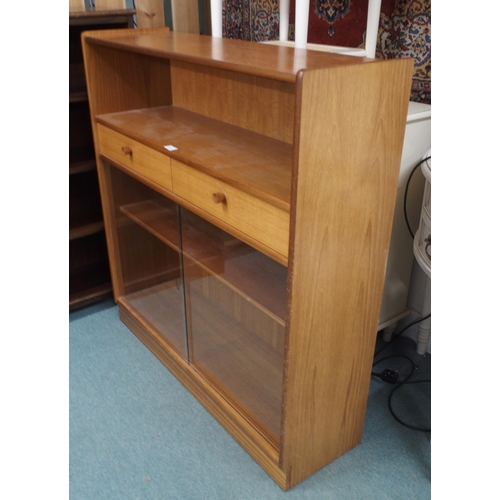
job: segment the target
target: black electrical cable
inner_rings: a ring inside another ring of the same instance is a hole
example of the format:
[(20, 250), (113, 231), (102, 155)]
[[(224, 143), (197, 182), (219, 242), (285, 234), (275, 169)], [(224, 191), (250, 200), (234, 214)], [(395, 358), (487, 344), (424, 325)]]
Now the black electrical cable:
[[(422, 428), (410, 425), (402, 421), (395, 413), (392, 407), (392, 400), (394, 393), (404, 385), (408, 384), (425, 383), (430, 383), (430, 380), (409, 381), (415, 370), (415, 365), (409, 356), (402, 355), (393, 355), (387, 356), (373, 363), (372, 368), (381, 362), (390, 358), (399, 357), (409, 360), (412, 366), (410, 374), (402, 381), (398, 382), (399, 373), (397, 371), (388, 369), (378, 373), (372, 371), (372, 376), (376, 377), (386, 382), (396, 384), (390, 393), (388, 400), (389, 411), (394, 418), (402, 425), (413, 430), (425, 432), (430, 432), (431, 428)], [(410, 225), (407, 212), (407, 198), (411, 179), (418, 168), (425, 162), (431, 158), (430, 156), (424, 158), (415, 165), (411, 172), (406, 184), (404, 196), (404, 201), (403, 205), (404, 215), (407, 227), (412, 239), (415, 237)], [(374, 356), (374, 359), (397, 338), (409, 328), (431, 317), (431, 313), (409, 324), (376, 352)]]
[[(398, 383), (397, 378), (399, 374), (397, 371), (391, 370), (385, 370), (380, 373), (376, 373), (372, 371), (372, 376), (375, 376), (387, 382), (394, 383)], [(408, 380), (415, 370), (415, 365), (413, 361), (409, 356), (396, 354), (394, 355), (390, 355), (383, 358), (373, 363), (372, 368), (374, 367), (383, 361), (393, 358), (403, 358), (409, 361), (412, 366), (412, 369), (409, 376), (404, 380)]]
[(405, 422), (395, 414), (392, 404), (392, 400), (394, 393), (404, 385), (422, 383), (431, 383), (430, 379), (411, 381), (410, 380), (416, 370), (416, 366), (411, 358), (405, 355), (396, 354), (387, 356), (375, 361), (375, 359), (382, 351), (405, 331), (410, 327), (423, 321), (429, 318), (431, 314), (430, 314), (413, 322), (408, 325), (397, 334), (381, 348), (375, 353), (372, 368), (384, 361), (393, 358), (403, 358), (407, 360), (411, 363), (411, 370), (409, 374), (404, 380), (399, 382), (398, 379), (399, 373), (396, 371), (387, 369), (379, 373), (372, 371), (372, 376), (376, 377), (386, 382), (396, 384), (389, 394), (388, 403), (389, 411), (395, 420), (402, 425), (412, 430), (423, 432), (431, 432), (431, 428), (416, 427)]
[(391, 404), (393, 395), (398, 389), (404, 385), (422, 383), (431, 383), (430, 379), (410, 381), (406, 380), (402, 382), (397, 384), (392, 390), (389, 396), (388, 401), (389, 410), (394, 419), (402, 425), (412, 430), (423, 432), (431, 432), (431, 428), (423, 428), (410, 425), (401, 420), (395, 413), (393, 409)]
[(406, 184), (404, 196), (404, 202), (403, 207), (404, 211), (404, 215), (407, 227), (413, 240), (414, 238), (414, 234), (411, 228), (408, 217), (407, 210), (406, 205), (407, 207), (407, 199), (410, 182), (415, 172), (418, 168), (421, 165), (428, 160), (431, 159), (431, 156), (428, 156), (417, 163), (410, 174)]
[(380, 353), (382, 351), (395, 340), (400, 336), (409, 328), (431, 317), (430, 313), (424, 317), (417, 320), (409, 324), (403, 329), (399, 332), (389, 341), (384, 345), (374, 354), (374, 358), (376, 358)]
[[(409, 356), (396, 354), (387, 356), (373, 363), (373, 367), (382, 362), (392, 358), (402, 358), (408, 360), (411, 365), (411, 370), (410, 372), (403, 381), (399, 382), (397, 380), (399, 373), (393, 370), (385, 370), (381, 373), (372, 372), (372, 376), (377, 377), (384, 381), (396, 384), (389, 394), (388, 405), (389, 410), (394, 419), (403, 426), (415, 431), (424, 432), (431, 432), (431, 428), (414, 426), (407, 423), (397, 416), (392, 405), (392, 399), (396, 391), (404, 385), (422, 383), (431, 383), (430, 379), (410, 381), (410, 379), (413, 375), (416, 369), (416, 367), (413, 361)], [(391, 378), (394, 373), (396, 375), (395, 379)]]

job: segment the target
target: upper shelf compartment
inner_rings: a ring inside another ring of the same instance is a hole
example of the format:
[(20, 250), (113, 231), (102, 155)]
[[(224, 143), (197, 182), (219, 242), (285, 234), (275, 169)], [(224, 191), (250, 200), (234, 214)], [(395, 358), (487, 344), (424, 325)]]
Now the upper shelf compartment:
[[(294, 144), (297, 124), (296, 107), (297, 93), (296, 70), (305, 64), (293, 65), (294, 51), (284, 47), (288, 54), (283, 60), (280, 48), (235, 40), (227, 40), (230, 44), (223, 44), (209, 37), (179, 33), (171, 33), (166, 29), (140, 30), (118, 30), (111, 34), (99, 31), (84, 33), (84, 43), (90, 48), (87, 52), (87, 78), (91, 82), (92, 94), (89, 98), (93, 115), (167, 106), (172, 106), (291, 145)], [(317, 55), (303, 53), (300, 57), (297, 51), (296, 59), (308, 64)], [(283, 61), (283, 68), (273, 69), (274, 61)]]
[[(338, 101), (333, 84), (342, 81), (345, 70), (356, 72), (361, 65), (376, 69), (379, 63), (370, 60), (322, 52), (311, 51), (182, 33), (172, 33), (167, 29), (149, 30), (118, 30), (112, 33), (99, 31), (85, 33), (87, 77), (92, 92), (89, 96), (92, 112), (102, 124), (168, 155), (289, 212), (292, 195), (292, 172), (296, 169), (305, 143), (300, 137), (304, 111), (309, 112), (308, 106), (303, 105), (303, 86), (308, 86), (312, 94), (322, 91), (326, 102)], [(330, 149), (324, 148), (323, 127), (314, 126), (316, 147), (310, 152), (316, 160), (318, 154), (330, 158)], [(352, 121), (340, 122), (331, 114), (324, 118), (331, 137), (340, 138), (339, 130), (344, 130)], [(177, 150), (165, 153), (165, 145), (173, 145)], [(343, 104), (334, 109), (337, 114), (349, 106)]]
[[(88, 42), (133, 52), (174, 60), (178, 60), (272, 79), (295, 84), (299, 71), (321, 68), (338, 65), (359, 64), (359, 59), (332, 53), (294, 49), (289, 47), (273, 46), (237, 40), (213, 38), (209, 36), (180, 33), (171, 33), (157, 30), (147, 33), (141, 30), (134, 30), (124, 34), (106, 39), (90, 34), (87, 38)], [(252, 45), (250, 51), (248, 44)]]

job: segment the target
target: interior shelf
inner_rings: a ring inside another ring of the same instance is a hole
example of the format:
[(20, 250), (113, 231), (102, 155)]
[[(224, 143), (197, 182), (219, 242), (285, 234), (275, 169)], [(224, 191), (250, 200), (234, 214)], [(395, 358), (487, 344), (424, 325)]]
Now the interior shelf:
[[(182, 221), (182, 246), (183, 254), (196, 262), (199, 266), (256, 305), (260, 308), (264, 308), (278, 322), (284, 326), (286, 314), (286, 282), (287, 268), (243, 243), (236, 240), (220, 230), (214, 228), (220, 235), (219, 245), (214, 238), (210, 237), (184, 217)], [(121, 212), (175, 250), (180, 251), (177, 215), (171, 207), (165, 207), (154, 201), (149, 200), (120, 207)]]
[(120, 207), (120, 211), (176, 251), (180, 252), (180, 246), (178, 226), (178, 216), (175, 210), (168, 206), (162, 206), (157, 201), (148, 200)]

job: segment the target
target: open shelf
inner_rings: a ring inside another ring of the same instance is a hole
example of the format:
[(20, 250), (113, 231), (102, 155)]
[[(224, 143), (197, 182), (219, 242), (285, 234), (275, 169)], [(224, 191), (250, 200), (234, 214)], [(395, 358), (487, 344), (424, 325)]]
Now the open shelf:
[(87, 93), (86, 88), (83, 84), (76, 84), (72, 86), (70, 83), (69, 101), (70, 105), (72, 103), (88, 101), (88, 97)]
[(85, 224), (79, 224), (73, 228), (70, 227), (69, 234), (69, 239), (70, 241), (104, 231), (104, 224), (102, 220), (97, 220), (93, 222), (88, 222)]
[[(102, 282), (102, 279), (96, 280), (80, 279), (82, 290), (73, 291), (69, 296), (69, 310), (83, 307), (104, 299), (112, 297), (112, 291), (111, 278), (106, 282)], [(98, 273), (101, 273), (106, 270), (101, 266), (91, 267), (82, 272), (82, 276), (94, 276)]]
[(70, 239), (74, 239), (79, 233), (83, 234), (89, 234), (89, 231), (103, 230), (103, 223), (102, 210), (97, 176), (97, 172), (93, 169), (77, 175), (73, 175), (69, 177), (69, 187), (71, 196), (69, 202), (69, 219)]
[(81, 173), (86, 171), (95, 170), (96, 164), (95, 155), (94, 150), (92, 145), (82, 143), (78, 145), (70, 145), (69, 154), (69, 174), (71, 175), (74, 173)]
[(70, 239), (69, 244), (69, 262), (70, 266), (69, 275), (69, 306), (70, 310), (87, 305), (91, 303), (112, 296), (111, 280), (106, 250), (106, 245), (104, 231), (102, 230), (90, 233), (77, 239)]
[(88, 159), (88, 151), (80, 151), (79, 153), (75, 152), (75, 157), (84, 159), (75, 159), (72, 163), (70, 160), (69, 171), (69, 175), (74, 175), (78, 174), (92, 171), (96, 171), (96, 162), (94, 157)]
[(156, 29), (156, 32), (145, 33), (140, 36), (130, 36), (130, 32), (123, 35), (106, 38), (90, 34), (87, 38), (88, 43), (112, 48), (123, 51), (129, 54), (133, 53), (165, 59), (187, 61), (194, 64), (200, 64), (206, 67), (232, 71), (237, 78), (237, 73), (245, 75), (255, 75), (277, 81), (295, 84), (297, 80), (297, 74), (302, 70), (312, 70), (339, 65), (346, 67), (359, 65), (359, 58), (347, 57), (342, 55), (318, 51), (294, 50), (293, 48), (281, 47), (253, 43), (250, 51), (240, 40), (226, 39), (222, 42), (218, 39), (207, 36), (200, 36), (194, 37), (187, 33), (175, 33), (168, 35)]

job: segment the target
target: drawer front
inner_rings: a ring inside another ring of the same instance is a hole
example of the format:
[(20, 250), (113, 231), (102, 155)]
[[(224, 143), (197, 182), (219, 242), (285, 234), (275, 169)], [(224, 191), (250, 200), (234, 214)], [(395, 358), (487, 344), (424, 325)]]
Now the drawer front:
[(208, 175), (198, 171), (172, 158), (173, 193), (213, 216), (217, 218), (286, 258), (288, 257), (289, 228), (289, 213)]
[(168, 156), (160, 153), (126, 136), (108, 128), (98, 123), (98, 131), (100, 147), (100, 152), (133, 171), (143, 176), (149, 180), (172, 192), (171, 160)]

